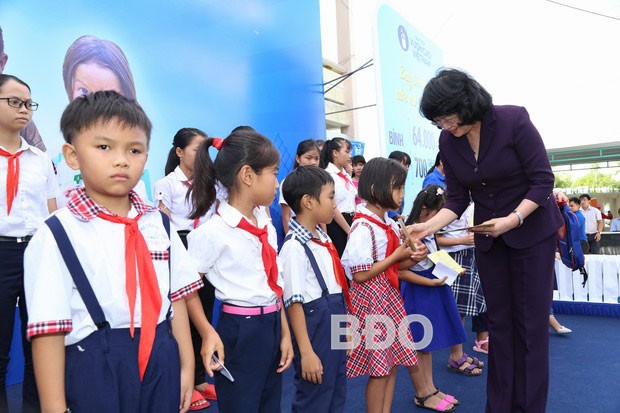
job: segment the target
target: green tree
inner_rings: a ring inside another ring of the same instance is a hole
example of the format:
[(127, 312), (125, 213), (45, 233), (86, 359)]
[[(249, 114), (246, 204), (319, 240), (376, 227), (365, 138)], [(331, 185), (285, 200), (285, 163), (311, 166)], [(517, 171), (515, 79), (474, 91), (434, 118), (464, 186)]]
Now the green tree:
[(612, 175), (608, 174), (600, 173), (595, 170), (590, 172), (586, 175), (575, 180), (573, 184), (574, 187), (608, 187), (615, 188), (620, 187), (620, 181), (614, 179)]
[(568, 188), (572, 187), (572, 180), (569, 174), (555, 174), (555, 182), (554, 187), (559, 188)]

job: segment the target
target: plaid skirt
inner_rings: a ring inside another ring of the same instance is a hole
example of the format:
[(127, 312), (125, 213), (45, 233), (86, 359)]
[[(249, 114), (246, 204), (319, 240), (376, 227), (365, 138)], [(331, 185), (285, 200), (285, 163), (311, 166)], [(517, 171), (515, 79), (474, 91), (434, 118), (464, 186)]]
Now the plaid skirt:
[(465, 269), (465, 273), (457, 278), (452, 287), (459, 312), (462, 317), (469, 316), (476, 316), (487, 311), (486, 303), (483, 292), (479, 276), (475, 258), (475, 248), (468, 248), (463, 250), (449, 253), (451, 257), (461, 265)]
[[(398, 365), (412, 366), (417, 364), (417, 355), (412, 345), (407, 347), (407, 343), (414, 343), (408, 326), (399, 330), (400, 323), (406, 316), (402, 298), (397, 290), (389, 282), (384, 273), (383, 273), (361, 284), (351, 281), (350, 294), (353, 310), (350, 315), (354, 315), (359, 322), (357, 331), (361, 340), (347, 358), (346, 373), (349, 378), (365, 375), (380, 377), (389, 375), (393, 367)], [(374, 322), (369, 328), (379, 332), (374, 338), (373, 343), (383, 343), (388, 336), (395, 337), (391, 345), (368, 349), (366, 345), (365, 322), (370, 314), (389, 318), (393, 323)], [(401, 339), (400, 334), (407, 334)], [(408, 341), (403, 345), (404, 339)]]

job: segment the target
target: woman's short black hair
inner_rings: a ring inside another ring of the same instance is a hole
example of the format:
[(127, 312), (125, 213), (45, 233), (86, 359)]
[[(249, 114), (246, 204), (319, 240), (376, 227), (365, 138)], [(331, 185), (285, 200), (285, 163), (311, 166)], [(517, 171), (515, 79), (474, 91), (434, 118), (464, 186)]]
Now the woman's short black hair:
[(285, 201), (295, 214), (299, 214), (301, 209), (300, 202), (304, 195), (308, 195), (318, 200), (320, 197), (323, 186), (329, 184), (334, 184), (334, 180), (328, 172), (323, 169), (316, 166), (299, 166), (286, 176), (282, 188), (283, 196)]
[(481, 120), (492, 105), (492, 97), (473, 77), (462, 71), (451, 68), (443, 68), (427, 84), (424, 89), (420, 104), (420, 113), (431, 122), (439, 117), (457, 114), (462, 124), (468, 125)]
[(361, 164), (366, 164), (366, 160), (365, 160), (364, 156), (360, 155), (356, 155), (351, 158), (351, 163), (352, 165)]
[(407, 171), (403, 165), (396, 160), (377, 157), (368, 161), (365, 165), (359, 179), (358, 196), (368, 202), (390, 210), (398, 210), (401, 206), (395, 202), (392, 195), (393, 190), (404, 185), (407, 177)]

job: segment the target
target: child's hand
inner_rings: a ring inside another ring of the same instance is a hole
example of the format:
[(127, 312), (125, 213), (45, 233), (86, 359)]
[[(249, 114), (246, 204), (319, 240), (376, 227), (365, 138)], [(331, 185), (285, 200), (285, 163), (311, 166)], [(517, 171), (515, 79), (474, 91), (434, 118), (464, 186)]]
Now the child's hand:
[(415, 242), (417, 249), (414, 251), (409, 251), (411, 252), (410, 259), (416, 263), (422, 261), (427, 258), (428, 254), (428, 249), (425, 244), (418, 242), (420, 241), (412, 240), (412, 242)]
[(310, 353), (302, 355), (301, 359), (302, 371), (302, 379), (315, 384), (322, 384), (323, 367), (321, 361), (317, 355), (312, 350)]
[(446, 276), (445, 276), (440, 279), (435, 278), (433, 279), (432, 280), (432, 285), (436, 287), (445, 285), (445, 281), (446, 281), (448, 277)]
[(180, 412), (182, 413), (187, 412), (190, 406), (194, 389), (194, 371), (186, 368), (181, 368), (181, 389)]
[(217, 371), (221, 369), (221, 366), (213, 361), (212, 356), (215, 352), (222, 365), (224, 362), (224, 347), (219, 335), (214, 328), (210, 326), (211, 327), (206, 337), (202, 341), (202, 345), (200, 353), (202, 357), (203, 364), (209, 377), (213, 377), (213, 371)]
[(290, 367), (293, 357), (294, 351), (293, 353), (293, 348), (291, 340), (290, 333), (288, 334), (282, 334), (281, 342), (280, 343), (281, 359), (279, 365), (280, 366), (277, 370), (277, 373), (281, 373)]
[(469, 232), (464, 238), (463, 246), (464, 245), (474, 245), (475, 243), (474, 238), (474, 234), (473, 232)]
[(408, 243), (404, 242), (393, 252), (393, 253), (399, 262), (407, 259), (411, 258), (413, 251), (409, 248)]

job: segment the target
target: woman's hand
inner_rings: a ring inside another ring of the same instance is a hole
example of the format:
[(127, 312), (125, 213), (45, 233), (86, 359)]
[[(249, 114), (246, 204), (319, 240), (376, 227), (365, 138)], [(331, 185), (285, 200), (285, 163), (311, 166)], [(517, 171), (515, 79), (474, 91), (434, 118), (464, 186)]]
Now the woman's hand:
[(557, 201), (564, 201), (564, 202), (568, 203), (569, 200), (566, 194), (561, 191), (557, 190), (555, 190), (554, 189), (553, 194)]
[(512, 229), (517, 227), (520, 222), (519, 217), (515, 214), (512, 213), (505, 217), (492, 219), (484, 222), (479, 225), (493, 225), (489, 228), (473, 228), (469, 230), (474, 233), (478, 233), (482, 235), (491, 236), (495, 238)]
[(430, 226), (426, 223), (419, 223), (408, 226), (407, 225), (407, 230), (408, 230), (411, 237), (418, 240), (422, 240), (423, 239), (427, 236), (431, 234)]

